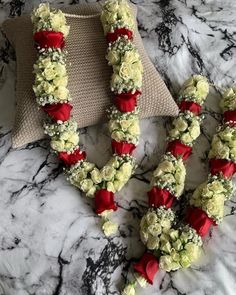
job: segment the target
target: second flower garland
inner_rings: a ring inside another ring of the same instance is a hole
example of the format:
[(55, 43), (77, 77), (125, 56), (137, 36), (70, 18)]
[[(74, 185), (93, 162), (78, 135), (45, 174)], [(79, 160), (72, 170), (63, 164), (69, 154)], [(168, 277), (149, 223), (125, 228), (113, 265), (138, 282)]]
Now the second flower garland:
[(114, 199), (114, 194), (122, 188), (130, 178), (136, 166), (135, 161), (132, 154), (138, 143), (140, 133), (137, 100), (141, 93), (143, 69), (139, 54), (133, 42), (135, 23), (129, 4), (122, 0), (105, 2), (101, 16), (102, 22), (109, 46), (107, 56), (108, 62), (113, 68), (113, 73), (111, 81), (111, 89), (114, 94), (114, 106), (108, 109), (109, 125), (112, 141), (112, 147), (114, 154), (108, 162), (101, 170), (86, 160), (86, 153), (81, 151), (79, 147), (79, 136), (77, 123), (71, 116), (72, 105), (69, 91), (67, 87), (68, 81), (66, 62), (65, 40), (69, 33), (69, 27), (66, 22), (66, 18), (62, 11), (54, 9), (50, 9), (49, 4), (42, 4), (32, 12), (32, 21), (34, 28), (34, 38), (38, 53), (38, 57), (34, 66), (35, 82), (33, 87), (38, 105), (48, 115), (48, 119), (44, 126), (45, 133), (51, 138), (51, 148), (65, 164), (65, 172), (69, 181), (90, 197), (95, 197), (95, 212), (102, 217), (103, 221), (102, 229), (107, 236), (117, 231), (117, 225), (109, 220), (109, 215), (117, 209)]

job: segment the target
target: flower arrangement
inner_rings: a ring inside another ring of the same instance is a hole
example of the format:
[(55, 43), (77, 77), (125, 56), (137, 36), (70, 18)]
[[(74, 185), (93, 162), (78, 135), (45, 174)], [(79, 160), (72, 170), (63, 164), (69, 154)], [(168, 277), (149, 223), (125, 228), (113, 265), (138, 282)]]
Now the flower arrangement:
[(117, 225), (110, 221), (110, 214), (117, 209), (114, 198), (114, 193), (120, 190), (125, 185), (132, 175), (136, 166), (135, 161), (132, 155), (139, 141), (139, 117), (138, 98), (141, 93), (143, 69), (139, 54), (133, 42), (135, 22), (129, 5), (124, 0), (110, 1), (105, 2), (101, 16), (101, 20), (108, 43), (107, 59), (109, 64), (113, 67), (113, 74), (111, 80), (111, 89), (114, 95), (114, 105), (108, 110), (109, 128), (111, 134), (113, 155), (103, 168), (99, 169), (92, 163), (86, 160), (86, 153), (80, 150), (79, 141), (78, 125), (71, 115), (72, 109), (71, 99), (68, 87), (68, 76), (66, 66), (66, 58), (65, 41), (70, 29), (66, 22), (66, 18), (62, 11), (50, 8), (49, 4), (40, 4), (38, 8), (34, 10), (31, 17), (34, 31), (34, 39), (38, 52), (37, 60), (34, 65), (35, 80), (33, 88), (39, 107), (49, 116), (44, 125), (44, 132), (51, 138), (50, 145), (52, 150), (65, 165), (65, 173), (69, 181), (90, 197), (94, 197), (95, 209), (96, 213), (102, 217), (102, 227), (105, 234), (109, 235), (117, 231)]
[(168, 271), (176, 270), (183, 267), (188, 267), (199, 255), (202, 243), (201, 237), (195, 228), (187, 225), (176, 228), (175, 223), (176, 219), (174, 211), (171, 208), (173, 201), (180, 198), (183, 192), (186, 174), (184, 162), (191, 154), (193, 145), (195, 141), (200, 134), (200, 124), (203, 118), (200, 115), (201, 107), (205, 100), (209, 90), (209, 86), (206, 78), (198, 75), (192, 77), (185, 82), (180, 92), (179, 105), (181, 111), (178, 117), (173, 120), (172, 124), (172, 128), (169, 132), (167, 150), (160, 163), (153, 173), (151, 184), (152, 188), (148, 193), (149, 210), (143, 217), (140, 224), (140, 234), (142, 242), (146, 245), (148, 251), (144, 253), (140, 260), (133, 266), (135, 280), (127, 284), (122, 294), (130, 295), (135, 293), (135, 288), (137, 284), (143, 287), (148, 283), (153, 284), (154, 277), (159, 268)]

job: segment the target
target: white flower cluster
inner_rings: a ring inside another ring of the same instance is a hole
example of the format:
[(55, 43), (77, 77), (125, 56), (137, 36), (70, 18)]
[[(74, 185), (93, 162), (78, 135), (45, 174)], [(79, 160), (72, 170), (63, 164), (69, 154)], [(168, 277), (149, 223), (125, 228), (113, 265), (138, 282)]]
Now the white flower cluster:
[(227, 111), (236, 110), (236, 87), (234, 87), (226, 90), (223, 94), (223, 96), (221, 100), (220, 105), (223, 111)]
[(62, 11), (60, 10), (54, 9), (50, 9), (49, 3), (41, 3), (38, 8), (33, 10), (31, 17), (32, 22), (34, 26), (34, 30), (35, 32), (45, 30), (49, 31), (49, 30), (57, 32), (61, 32), (64, 34), (64, 38), (68, 36), (70, 27), (66, 24), (66, 19)]
[(174, 212), (170, 209), (165, 209), (164, 207), (160, 207), (156, 209), (149, 209), (148, 211), (143, 217), (140, 224), (140, 235), (142, 242), (146, 245), (149, 250), (158, 250), (160, 246), (161, 240), (161, 235), (168, 232), (172, 226), (175, 218), (175, 216)]
[(71, 183), (86, 193), (87, 196), (93, 196), (96, 191), (100, 189), (106, 189), (114, 193), (120, 190), (127, 182), (130, 178), (135, 168), (135, 161), (133, 157), (127, 155), (123, 156), (118, 156), (114, 155), (104, 167), (100, 170), (93, 164), (85, 161), (81, 161), (67, 169), (67, 173), (68, 179)]
[(168, 272), (176, 270), (180, 268), (185, 268), (189, 267), (192, 263), (198, 259), (202, 245), (202, 241), (200, 236), (196, 232), (196, 231), (188, 226), (183, 227), (176, 230), (172, 229), (167, 233), (162, 235), (160, 247), (161, 255), (159, 262), (160, 268), (165, 270)]
[(209, 158), (214, 158), (230, 160), (236, 162), (236, 126), (233, 127), (225, 125), (220, 128), (219, 129), (218, 133), (214, 135), (211, 145), (211, 149), (209, 153)]
[(190, 200), (190, 205), (200, 208), (206, 212), (209, 217), (214, 219), (218, 223), (222, 221), (224, 214), (224, 202), (230, 198), (232, 194), (233, 190), (233, 185), (231, 180), (217, 176), (209, 176), (208, 180), (199, 186), (197, 188), (194, 192)]
[(168, 139), (172, 141), (173, 140), (179, 140), (184, 144), (191, 146), (193, 145), (193, 143), (197, 138), (200, 134), (200, 125), (202, 118), (199, 116), (194, 115), (193, 113), (189, 111), (185, 111), (185, 112), (179, 114), (178, 117), (173, 120), (172, 125), (173, 123), (173, 128), (169, 131), (169, 135)]
[(115, 29), (120, 28), (125, 28), (129, 29), (133, 31), (135, 27), (135, 24), (131, 10), (126, 0), (109, 0), (104, 3), (103, 10), (101, 15), (101, 19), (104, 29), (105, 35), (109, 32), (113, 32)]
[(108, 48), (107, 59), (109, 64), (113, 66), (113, 73), (111, 81), (111, 90), (120, 93), (126, 91), (126, 92), (131, 91), (140, 90), (142, 86), (142, 80), (143, 68), (140, 57), (138, 51), (132, 41), (124, 37), (120, 37), (116, 42), (110, 43)]
[(58, 152), (67, 152), (69, 153), (73, 151), (78, 147), (79, 139), (79, 134), (77, 131), (77, 122), (72, 119), (64, 122), (60, 121), (56, 122), (58, 123), (50, 123), (52, 124), (45, 123), (44, 126), (44, 132), (51, 137), (51, 141), (50, 144), (52, 149)]
[(156, 186), (160, 188), (165, 189), (169, 191), (177, 198), (179, 198), (183, 192), (186, 173), (186, 169), (183, 162), (182, 158), (178, 158), (174, 157), (171, 153), (166, 153), (163, 157), (162, 161), (160, 163), (156, 169), (153, 173), (152, 184), (152, 186)]
[(68, 80), (65, 61), (65, 52), (62, 52), (61, 49), (55, 49), (50, 48), (46, 49), (40, 49), (38, 58), (34, 66), (35, 82), (33, 88), (34, 92), (36, 96), (37, 103), (42, 106), (47, 104), (62, 103), (68, 102), (70, 100), (69, 91), (67, 88)]
[(138, 112), (139, 114), (139, 111), (137, 107), (133, 112), (129, 112), (123, 113), (118, 111), (115, 107), (111, 107), (109, 111), (109, 130), (111, 134), (112, 139), (113, 139), (119, 142), (123, 141), (137, 145), (139, 140), (140, 130)]
[(209, 90), (209, 85), (206, 77), (199, 75), (194, 75), (184, 82), (184, 83), (180, 91), (180, 93), (179, 100), (192, 101), (200, 105), (202, 105), (204, 102), (208, 94)]

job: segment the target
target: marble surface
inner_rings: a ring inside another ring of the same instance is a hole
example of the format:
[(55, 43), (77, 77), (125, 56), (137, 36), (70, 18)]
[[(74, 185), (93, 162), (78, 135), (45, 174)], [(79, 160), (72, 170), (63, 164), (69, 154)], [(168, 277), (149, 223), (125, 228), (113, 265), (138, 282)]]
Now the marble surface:
[[(1, 36), (0, 43), (0, 294), (11, 295), (88, 295), (119, 294), (125, 282), (131, 263), (141, 255), (144, 249), (139, 239), (138, 226), (139, 220), (146, 208), (146, 193), (152, 169), (156, 166), (165, 148), (166, 127), (169, 123), (169, 118), (152, 118), (141, 121), (142, 136), (136, 155), (140, 166), (128, 184), (117, 196), (119, 208), (114, 218), (120, 223), (118, 234), (111, 238), (104, 237), (100, 230), (99, 221), (91, 207), (92, 202), (83, 196), (65, 180), (61, 167), (55, 158), (49, 152), (47, 140), (36, 142), (15, 150), (11, 149), (11, 133), (14, 117), (15, 102), (14, 97), (15, 69), (14, 53), (7, 42)], [(151, 59), (174, 95), (183, 81), (194, 73), (199, 73), (207, 76), (211, 82), (223, 87), (232, 85), (236, 78), (235, 64), (236, 50), (236, 2), (232, 0), (135, 0), (138, 7), (138, 19), (140, 31), (146, 48)], [(226, 205), (224, 222), (211, 233), (211, 237), (206, 240), (202, 257), (191, 269), (181, 270), (168, 274), (161, 271), (156, 275), (154, 286), (137, 290), (138, 295), (151, 295), (158, 294), (173, 295), (177, 294), (200, 295), (234, 295), (236, 287), (236, 220), (235, 216), (236, 198), (232, 198)], [(206, 116), (201, 135), (194, 148), (194, 153), (187, 163), (188, 174), (185, 195), (178, 209), (181, 217), (191, 191), (204, 180), (208, 172), (206, 157), (212, 135), (220, 118), (218, 105), (219, 91), (213, 86), (204, 111)], [(110, 157), (109, 138), (106, 125), (81, 130), (81, 137), (90, 159), (100, 166)], [(1, 0), (0, 5), (0, 16), (1, 22), (8, 17), (15, 17), (37, 5), (41, 1)], [(55, 6), (78, 3), (83, 1), (67, 1), (51, 0)]]

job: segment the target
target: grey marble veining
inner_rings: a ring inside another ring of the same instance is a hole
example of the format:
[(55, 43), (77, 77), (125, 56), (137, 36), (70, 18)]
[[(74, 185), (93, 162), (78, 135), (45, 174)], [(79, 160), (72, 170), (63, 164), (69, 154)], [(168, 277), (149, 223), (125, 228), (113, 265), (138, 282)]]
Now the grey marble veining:
[[(14, 52), (5, 39), (1, 36), (0, 43), (0, 294), (9, 295), (104, 295), (119, 294), (127, 278), (127, 273), (133, 261), (143, 253), (144, 248), (139, 239), (139, 220), (146, 208), (146, 193), (152, 169), (156, 166), (165, 148), (166, 129), (169, 123), (168, 118), (152, 118), (141, 121), (142, 136), (136, 155), (140, 166), (128, 184), (117, 196), (119, 209), (114, 217), (120, 224), (117, 235), (108, 239), (100, 232), (99, 221), (92, 208), (92, 201), (83, 196), (65, 180), (60, 164), (49, 151), (47, 140), (36, 142), (15, 150), (11, 148), (11, 130), (13, 125), (15, 104), (14, 95), (15, 69)], [(199, 73), (207, 76), (211, 83), (224, 87), (232, 85), (236, 79), (235, 63), (236, 51), (236, 2), (232, 0), (138, 0), (132, 2), (138, 4), (138, 19), (140, 31), (148, 54), (173, 94), (175, 96), (181, 84), (190, 74)], [(138, 295), (152, 295), (156, 294), (169, 295), (234, 295), (236, 287), (236, 220), (235, 215), (236, 199), (232, 198), (227, 204), (225, 211), (226, 216), (222, 225), (215, 229), (205, 243), (203, 256), (191, 269), (181, 270), (167, 275), (161, 270), (156, 277), (154, 287), (136, 291)], [(186, 183), (186, 192), (178, 210), (181, 214), (191, 192), (206, 176), (208, 172), (206, 157), (212, 135), (220, 119), (218, 104), (219, 91), (213, 86), (204, 110), (206, 118), (202, 128), (202, 134), (195, 145), (193, 154), (187, 164), (188, 177)], [(102, 125), (81, 130), (81, 139), (88, 153), (89, 159), (101, 166), (110, 157), (109, 140), (107, 125)], [(0, 5), (0, 22), (9, 17), (14, 17), (31, 9), (41, 1), (1, 0)], [(52, 0), (53, 5), (73, 4), (86, 1), (62, 1)]]

